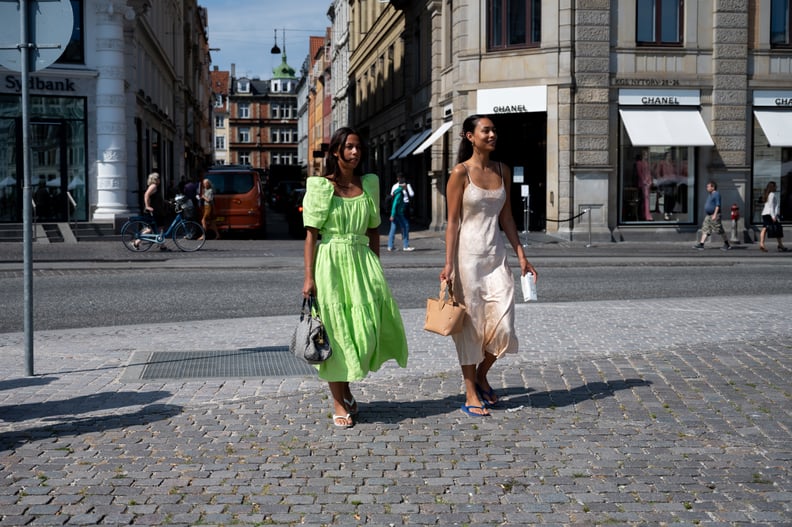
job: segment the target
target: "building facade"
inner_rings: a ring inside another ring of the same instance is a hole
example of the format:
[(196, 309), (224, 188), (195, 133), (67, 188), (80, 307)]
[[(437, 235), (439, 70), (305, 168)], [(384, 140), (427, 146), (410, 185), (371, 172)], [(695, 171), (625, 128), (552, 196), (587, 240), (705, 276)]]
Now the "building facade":
[(418, 188), (419, 213), (417, 219), (439, 229), (445, 224), (444, 181), (455, 161), (462, 121), (470, 114), (493, 114), (499, 133), (498, 158), (512, 167), (514, 181), (511, 189), (513, 214), (520, 230), (543, 230), (568, 240), (581, 235), (612, 241), (643, 239), (692, 240), (702, 220), (707, 181), (715, 180), (723, 198), (727, 228), (732, 207), (739, 211), (732, 235), (737, 241), (751, 241), (761, 220), (761, 194), (769, 180), (781, 186), (782, 215), (791, 216), (792, 103), (792, 46), (790, 42), (790, 4), (789, 0), (749, 1), (704, 0), (697, 2), (572, 2), (485, 0), (392, 1), (388, 2), (350, 1), (350, 115), (372, 147), (370, 166), (388, 180), (403, 172)]
[(237, 77), (233, 63), (230, 72), (224, 72), (217, 69), (212, 70), (212, 79), (220, 79), (213, 86), (212, 96), (214, 101), (213, 110), (215, 157), (215, 164), (227, 164), (248, 165), (268, 171), (274, 166), (299, 166), (298, 146), (299, 142), (297, 96), (298, 81), (294, 69), (289, 66), (284, 50), (281, 64), (273, 70), (273, 77), (265, 81), (258, 78)]
[[(34, 189), (35, 220), (45, 222), (93, 221), (108, 222), (140, 210), (148, 173), (159, 172), (163, 183), (161, 191), (166, 193), (176, 188), (182, 179), (198, 175), (209, 161), (210, 145), (207, 13), (195, 0), (71, 0), (74, 30), (71, 41), (57, 63), (30, 76), (31, 185)], [(22, 190), (24, 170), (21, 141), (21, 76), (16, 72), (0, 68), (4, 80), (0, 93), (0, 222), (22, 223)]]
[(231, 157), (229, 149), (229, 124), (231, 116), (230, 110), (231, 78), (230, 72), (220, 70), (216, 65), (210, 73), (212, 97), (213, 146), (213, 165), (222, 165), (231, 164)]

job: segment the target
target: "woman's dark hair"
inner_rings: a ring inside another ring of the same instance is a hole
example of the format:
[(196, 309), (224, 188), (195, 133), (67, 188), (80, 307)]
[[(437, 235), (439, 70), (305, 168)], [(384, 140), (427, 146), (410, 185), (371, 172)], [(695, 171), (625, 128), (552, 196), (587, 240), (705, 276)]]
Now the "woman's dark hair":
[(774, 181), (770, 181), (766, 186), (766, 187), (763, 193), (763, 202), (767, 202), (769, 197), (769, 194), (776, 191), (776, 184)]
[(471, 157), (473, 153), (473, 147), (471, 141), (467, 139), (466, 135), (468, 132), (473, 133), (479, 122), (483, 118), (489, 118), (487, 115), (475, 114), (466, 118), (462, 126), (461, 139), (458, 150), (457, 159), (457, 163), (462, 163)]
[(357, 136), (360, 141), (360, 161), (354, 170), (355, 175), (362, 176), (363, 170), (362, 164), (365, 159), (366, 152), (366, 148), (359, 133), (350, 127), (343, 127), (336, 130), (331, 139), (325, 160), (324, 177), (330, 176), (334, 177), (337, 173), (338, 167), (337, 158), (333, 155), (336, 153), (343, 158), (344, 146), (349, 136), (353, 135)]

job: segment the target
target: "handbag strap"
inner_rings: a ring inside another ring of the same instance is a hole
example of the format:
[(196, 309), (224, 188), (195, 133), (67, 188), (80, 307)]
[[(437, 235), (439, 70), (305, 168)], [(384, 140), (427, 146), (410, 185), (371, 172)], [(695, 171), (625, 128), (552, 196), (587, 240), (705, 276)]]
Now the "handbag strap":
[(317, 319), (319, 316), (319, 311), (315, 296), (311, 295), (308, 297), (303, 297), (301, 312), (302, 315), (312, 315), (314, 312)]
[(455, 304), (457, 303), (453, 293), (453, 287), (451, 282), (446, 280), (442, 280), (440, 284), (440, 289), (438, 297), (442, 302), (446, 303), (446, 294), (450, 303)]

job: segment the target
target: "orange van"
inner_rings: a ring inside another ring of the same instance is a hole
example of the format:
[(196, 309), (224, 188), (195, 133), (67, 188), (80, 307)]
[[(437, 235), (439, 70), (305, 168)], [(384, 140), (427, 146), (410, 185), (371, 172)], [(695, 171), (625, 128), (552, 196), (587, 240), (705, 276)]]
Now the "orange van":
[(214, 201), (216, 221), (219, 229), (226, 231), (252, 231), (261, 236), (266, 236), (266, 213), (262, 179), (259, 171), (249, 166), (231, 165), (221, 165), (210, 168), (205, 175), (212, 183), (215, 193)]

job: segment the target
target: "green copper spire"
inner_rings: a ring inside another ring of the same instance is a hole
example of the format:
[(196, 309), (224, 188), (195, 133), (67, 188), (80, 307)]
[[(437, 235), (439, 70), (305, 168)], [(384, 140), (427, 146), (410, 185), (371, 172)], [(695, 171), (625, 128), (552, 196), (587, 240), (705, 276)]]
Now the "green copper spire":
[(287, 64), (287, 59), (285, 51), (282, 54), (282, 60), (281, 64), (273, 69), (273, 79), (295, 79), (295, 70)]

